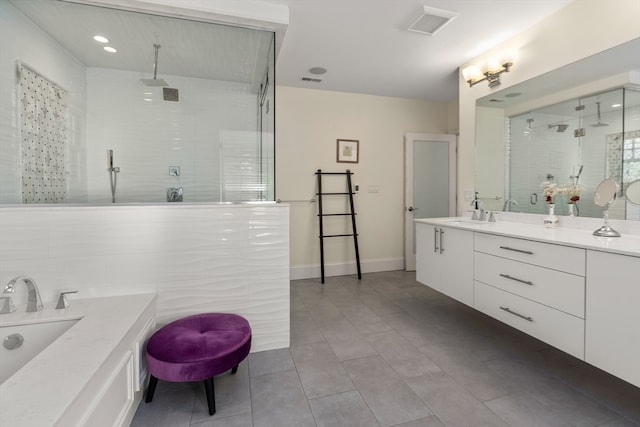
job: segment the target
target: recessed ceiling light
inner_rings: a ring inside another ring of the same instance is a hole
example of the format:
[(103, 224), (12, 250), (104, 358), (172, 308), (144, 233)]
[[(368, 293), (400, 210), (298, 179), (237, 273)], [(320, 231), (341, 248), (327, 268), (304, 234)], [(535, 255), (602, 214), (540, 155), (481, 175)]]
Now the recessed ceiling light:
[(504, 95), (505, 97), (510, 98), (517, 97), (523, 94), (519, 92), (512, 92), (514, 93), (509, 93)]
[(622, 104), (614, 104), (610, 107), (614, 108), (618, 108), (622, 106)]
[(309, 69), (309, 71), (310, 73), (316, 75), (321, 75), (326, 73), (327, 71), (327, 69), (322, 67), (313, 67)]
[(109, 42), (108, 38), (105, 37), (101, 35), (96, 35), (92, 38), (96, 41), (100, 43), (107, 43)]
[(103, 47), (104, 50), (110, 53), (116, 53), (117, 51), (116, 49), (110, 46), (107, 46)]

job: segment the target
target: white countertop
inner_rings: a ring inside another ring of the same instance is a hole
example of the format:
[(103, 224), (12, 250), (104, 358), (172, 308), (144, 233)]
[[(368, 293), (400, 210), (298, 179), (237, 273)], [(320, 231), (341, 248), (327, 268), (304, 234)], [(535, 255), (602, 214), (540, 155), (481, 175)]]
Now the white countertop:
[(448, 217), (446, 218), (430, 218), (416, 219), (415, 222), (461, 229), (490, 234), (499, 235), (555, 244), (626, 255), (640, 257), (640, 235), (632, 234), (623, 234), (622, 237), (612, 238), (593, 236), (591, 230), (564, 227), (546, 228), (542, 225), (504, 221), (499, 221), (494, 223), (474, 221), (466, 217)]
[(0, 315), (0, 325), (7, 326), (15, 324), (76, 319), (80, 320), (15, 374), (0, 386), (0, 427), (37, 426), (53, 426), (64, 413), (140, 317), (155, 301), (155, 294), (139, 294), (122, 296), (71, 300), (71, 305), (67, 309), (59, 310), (48, 308), (36, 313), (24, 313), (24, 307), (19, 307), (17, 312)]

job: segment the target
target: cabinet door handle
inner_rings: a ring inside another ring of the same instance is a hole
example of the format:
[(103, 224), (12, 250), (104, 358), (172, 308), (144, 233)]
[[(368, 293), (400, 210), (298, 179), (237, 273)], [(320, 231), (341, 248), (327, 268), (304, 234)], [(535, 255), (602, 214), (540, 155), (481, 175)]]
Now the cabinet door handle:
[(514, 311), (507, 307), (504, 307), (500, 306), (499, 308), (502, 310), (521, 318), (530, 322), (533, 322), (533, 319), (531, 317), (525, 316)]
[(506, 246), (498, 246), (502, 249), (516, 252), (521, 253), (533, 255), (534, 253), (534, 252), (526, 250), (517, 249)]
[(439, 232), (438, 228), (434, 228), (434, 252), (437, 253), (439, 249), (438, 246), (438, 238)]
[(444, 251), (445, 250), (444, 247), (443, 239), (444, 231), (443, 229), (440, 229), (440, 253), (441, 255)]
[(513, 277), (507, 274), (504, 274), (500, 273), (499, 276), (515, 281), (531, 286), (534, 286), (534, 284), (530, 281), (525, 280)]

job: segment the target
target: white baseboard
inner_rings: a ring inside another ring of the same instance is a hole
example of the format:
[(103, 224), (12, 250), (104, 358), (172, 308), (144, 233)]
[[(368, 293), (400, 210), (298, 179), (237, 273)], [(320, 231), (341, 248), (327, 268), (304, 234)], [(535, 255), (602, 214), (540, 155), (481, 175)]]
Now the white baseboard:
[[(361, 272), (365, 273), (404, 270), (404, 258), (385, 258), (383, 259), (372, 259), (364, 261), (361, 260)], [(321, 277), (321, 269), (318, 263), (313, 265), (305, 265), (291, 266), (290, 271), (290, 279), (295, 280), (317, 278)], [(349, 263), (343, 263), (325, 264), (325, 277), (338, 276), (357, 274), (357, 269), (354, 261)]]

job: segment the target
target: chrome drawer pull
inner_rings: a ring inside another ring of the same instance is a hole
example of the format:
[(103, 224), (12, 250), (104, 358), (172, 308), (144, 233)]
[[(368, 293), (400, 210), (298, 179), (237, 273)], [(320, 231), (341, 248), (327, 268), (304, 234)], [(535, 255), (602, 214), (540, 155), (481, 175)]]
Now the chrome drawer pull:
[(534, 285), (531, 281), (528, 281), (510, 276), (510, 275), (500, 273), (499, 276), (521, 283), (531, 286), (535, 286)]
[(434, 252), (436, 252), (437, 253), (439, 249), (438, 246), (438, 240), (439, 230), (436, 228), (434, 228)]
[(509, 313), (521, 318), (530, 322), (533, 322), (533, 320), (531, 317), (525, 316), (516, 312), (513, 311), (507, 307), (504, 307), (500, 306), (499, 308)]
[(508, 250), (521, 253), (533, 255), (535, 253), (531, 251), (517, 249), (506, 246), (499, 246), (501, 249)]

